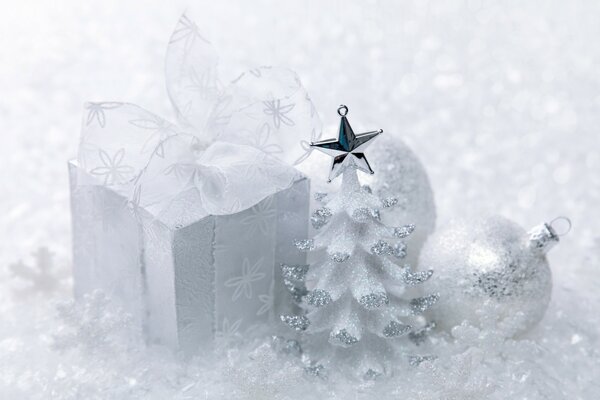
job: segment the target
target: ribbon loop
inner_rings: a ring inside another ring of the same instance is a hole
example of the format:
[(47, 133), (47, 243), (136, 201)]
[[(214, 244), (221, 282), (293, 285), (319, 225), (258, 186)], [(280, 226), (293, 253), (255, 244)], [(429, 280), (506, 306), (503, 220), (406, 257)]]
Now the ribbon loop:
[(308, 134), (313, 141), (320, 137), (321, 128), (318, 116), (297, 75), (284, 68), (260, 67), (242, 74), (225, 87), (218, 80), (218, 56), (211, 44), (200, 34), (197, 25), (183, 14), (171, 38), (168, 48), (165, 71), (168, 92), (179, 121), (175, 124), (130, 103), (108, 102), (86, 104), (78, 156), (79, 166), (96, 179), (93, 184), (104, 185), (124, 195), (138, 206), (146, 208), (156, 215), (164, 211), (181, 192), (192, 189), (198, 191), (205, 211), (210, 214), (228, 214), (249, 208), (268, 196), (289, 187), (300, 175), (291, 164), (305, 159), (310, 151), (305, 144)]

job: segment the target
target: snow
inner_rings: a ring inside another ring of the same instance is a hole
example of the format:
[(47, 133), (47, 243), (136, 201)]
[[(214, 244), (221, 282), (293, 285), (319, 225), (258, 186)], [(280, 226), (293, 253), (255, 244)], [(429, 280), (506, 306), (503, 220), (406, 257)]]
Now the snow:
[[(186, 4), (182, 1), (40, 2), (26, 0), (2, 4), (0, 15), (0, 195), (0, 397), (10, 399), (123, 399), (304, 398), (593, 399), (599, 396), (600, 301), (600, 235), (598, 231), (600, 192), (600, 136), (597, 131), (600, 113), (600, 48), (594, 38), (600, 37), (600, 4), (592, 1), (528, 2), (479, 0), (436, 2), (335, 1), (275, 2), (265, 1), (195, 2), (186, 9), (218, 47), (226, 77), (235, 78), (243, 70), (258, 65), (284, 65), (298, 72), (326, 126), (325, 138), (336, 134), (337, 106), (342, 102), (351, 108), (353, 128), (361, 132), (376, 126), (408, 143), (428, 170), (438, 208), (438, 227), (465, 211), (496, 211), (527, 228), (566, 214), (573, 222), (573, 230), (549, 256), (554, 278), (553, 297), (544, 321), (523, 338), (505, 340), (502, 328), (460, 326), (433, 338), (430, 348), (439, 358), (413, 367), (400, 359), (394, 378), (367, 383), (307, 378), (294, 360), (277, 353), (266, 343), (226, 344), (217, 354), (186, 361), (162, 348), (145, 347), (125, 316), (114, 310), (110, 300), (97, 293), (82, 304), (72, 304), (70, 286), (70, 225), (66, 161), (75, 155), (84, 101), (130, 101), (167, 117), (171, 111), (164, 85), (164, 51), (170, 34)], [(30, 255), (46, 246), (55, 256), (38, 262)], [(15, 272), (14, 265), (25, 265), (35, 280)], [(310, 160), (323, 161), (315, 151)], [(32, 289), (47, 274), (49, 280)]]

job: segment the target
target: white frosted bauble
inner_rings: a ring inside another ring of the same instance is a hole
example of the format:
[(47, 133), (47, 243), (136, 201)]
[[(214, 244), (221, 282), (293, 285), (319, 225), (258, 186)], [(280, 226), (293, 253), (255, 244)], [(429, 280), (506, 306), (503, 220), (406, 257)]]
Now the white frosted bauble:
[(558, 236), (550, 224), (542, 224), (528, 232), (510, 220), (499, 216), (493, 216), (471, 221), (454, 221), (431, 236), (423, 247), (419, 261), (420, 268), (433, 269), (435, 273), (428, 283), (430, 290), (439, 293), (440, 299), (431, 315), (439, 327), (448, 330), (464, 321), (476, 327), (485, 327), (492, 315), (496, 324), (512, 324), (509, 330), (511, 335), (524, 332), (535, 326), (543, 317), (550, 301), (552, 288), (552, 276), (545, 254), (558, 240)]

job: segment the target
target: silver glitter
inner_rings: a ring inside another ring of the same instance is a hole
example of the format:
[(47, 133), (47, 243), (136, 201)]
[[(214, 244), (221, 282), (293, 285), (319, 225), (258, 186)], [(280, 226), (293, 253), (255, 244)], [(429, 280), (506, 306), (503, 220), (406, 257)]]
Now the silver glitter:
[(473, 287), (490, 297), (499, 299), (511, 297), (519, 297), (524, 295), (527, 291), (527, 287), (538, 279), (539, 273), (536, 269), (528, 268), (522, 268), (518, 262), (512, 261), (495, 270), (484, 270), (472, 272), (473, 280)]
[(427, 296), (411, 299), (410, 304), (411, 308), (414, 315), (420, 314), (427, 310), (435, 304), (439, 299), (439, 294), (432, 294)]
[(394, 228), (394, 236), (400, 238), (404, 238), (408, 236), (414, 231), (415, 227), (416, 226), (412, 224), (408, 224), (403, 226)]
[(318, 377), (323, 379), (327, 378), (326, 370), (324, 366), (321, 364), (313, 364), (304, 368), (305, 373), (309, 375), (314, 377)]
[(350, 256), (351, 255), (347, 253), (338, 252), (331, 254), (331, 256), (330, 256), (332, 260), (338, 263), (342, 263), (346, 261)]
[(407, 253), (407, 245), (403, 242), (399, 242), (395, 245), (394, 246), (393, 255), (398, 258), (402, 259), (402, 258), (406, 257)]
[(286, 279), (296, 281), (304, 281), (306, 274), (309, 269), (309, 265), (290, 265), (281, 263), (280, 265), (282, 273), (283, 278)]
[(371, 215), (373, 219), (377, 221), (381, 221), (381, 217), (380, 212), (378, 209), (371, 209)]
[(364, 307), (369, 310), (381, 307), (381, 306), (389, 304), (389, 298), (385, 292), (381, 292), (377, 293), (373, 293), (364, 295), (360, 298), (359, 303)]
[(330, 303), (332, 299), (331, 298), (330, 294), (326, 291), (322, 289), (315, 289), (306, 295), (306, 300), (308, 304), (313, 306), (320, 307), (324, 306)]
[(415, 367), (426, 361), (433, 361), (437, 359), (437, 357), (432, 355), (427, 355), (423, 356), (419, 355), (413, 355), (408, 357), (408, 361), (410, 365)]
[(328, 195), (327, 193), (323, 192), (316, 192), (314, 195), (314, 199), (319, 202), (323, 202)]
[(432, 331), (436, 326), (435, 322), (432, 321), (424, 326), (424, 327), (415, 331), (409, 333), (409, 340), (413, 342), (417, 346), (421, 344), (428, 338), (430, 331)]
[(293, 298), (294, 302), (298, 303), (302, 302), (304, 296), (308, 295), (308, 290), (303, 282), (293, 281), (288, 279), (284, 279), (283, 281), (286, 288)]
[(315, 229), (319, 229), (321, 228), (329, 222), (329, 218), (333, 215), (332, 214), (331, 210), (325, 207), (315, 210), (310, 219), (312, 224)]
[(290, 327), (297, 331), (303, 331), (307, 329), (310, 324), (310, 322), (307, 317), (303, 316), (289, 315), (281, 315), (280, 317), (281, 321), (285, 323)]
[(312, 225), (314, 229), (318, 230), (320, 229), (327, 224), (328, 220), (325, 218), (316, 216), (313, 214), (310, 219)]
[(330, 336), (330, 337), (345, 346), (350, 346), (356, 344), (358, 341), (358, 339), (350, 334), (346, 329), (341, 329), (341, 330), (334, 334), (333, 331)]
[(394, 197), (389, 197), (382, 200), (382, 206), (385, 208), (389, 208), (395, 206), (397, 203), (398, 205), (398, 199)]
[(378, 255), (392, 255), (394, 251), (394, 248), (387, 242), (382, 240), (378, 240), (370, 249), (373, 254)]
[(369, 368), (365, 373), (363, 378), (366, 380), (371, 381), (377, 380), (381, 375), (382, 377), (382, 373)]
[(314, 239), (303, 239), (301, 240), (296, 240), (295, 239), (294, 244), (296, 248), (302, 251), (310, 251), (314, 249), (315, 248), (314, 243)]
[(410, 325), (404, 324), (394, 321), (390, 321), (388, 325), (384, 328), (382, 332), (385, 337), (389, 338), (401, 336), (407, 334), (412, 328)]
[(291, 295), (296, 303), (300, 303), (302, 299), (308, 292), (304, 283), (305, 277), (310, 265), (293, 265), (281, 264), (280, 267), (281, 267), (283, 282), (286, 288)]
[(361, 207), (354, 210), (352, 214), (352, 218), (359, 222), (367, 222), (373, 219), (379, 221), (381, 220), (380, 211), (377, 209), (365, 207)]
[(290, 355), (296, 357), (300, 357), (303, 352), (300, 344), (297, 340), (291, 339), (286, 339), (281, 336), (272, 336), (272, 347), (277, 351), (283, 354)]
[(403, 281), (408, 285), (415, 285), (420, 284), (428, 280), (433, 274), (433, 270), (422, 271), (414, 273), (410, 272), (410, 267), (406, 266), (404, 270), (403, 277)]
[[(435, 314), (439, 316), (438, 325), (447, 328), (458, 325), (465, 320), (472, 326), (485, 325), (485, 315), (476, 312), (482, 303), (491, 303), (498, 314), (510, 315), (517, 309), (520, 313), (520, 325), (514, 327), (516, 334), (528, 331), (538, 324), (547, 309), (552, 290), (552, 280), (548, 260), (543, 255), (544, 250), (532, 246), (530, 234), (525, 234), (521, 227), (509, 220), (502, 217), (488, 217), (470, 221), (458, 221), (430, 237), (422, 252), (422, 264), (433, 269), (437, 276), (427, 282), (432, 293), (440, 293), (440, 301), (435, 307)], [(531, 231), (544, 230), (543, 225)], [(462, 240), (452, 240), (458, 237)]]
[(372, 217), (372, 214), (370, 209), (366, 207), (356, 208), (352, 213), (352, 218), (357, 221), (360, 222), (365, 222), (369, 221)]

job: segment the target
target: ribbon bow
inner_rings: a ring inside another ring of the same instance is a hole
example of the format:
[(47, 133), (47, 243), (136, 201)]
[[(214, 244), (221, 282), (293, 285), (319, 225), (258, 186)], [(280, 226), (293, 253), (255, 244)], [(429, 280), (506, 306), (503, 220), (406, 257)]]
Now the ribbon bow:
[(268, 196), (290, 186), (300, 175), (293, 166), (303, 161), (311, 151), (304, 136), (311, 133), (311, 141), (318, 140), (321, 131), (319, 118), (309, 97), (296, 74), (286, 68), (260, 67), (243, 73), (226, 86), (218, 80), (217, 54), (212, 45), (202, 37), (196, 24), (183, 14), (171, 37), (166, 56), (166, 83), (170, 99), (177, 116), (177, 123), (172, 123), (133, 104), (116, 102), (87, 103), (78, 155), (79, 167), (95, 178), (92, 184), (105, 185), (129, 198), (135, 207), (144, 207), (156, 215), (166, 210), (181, 193), (190, 189), (198, 191), (204, 212), (215, 215), (234, 213), (253, 206)]

